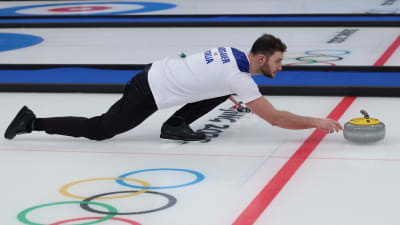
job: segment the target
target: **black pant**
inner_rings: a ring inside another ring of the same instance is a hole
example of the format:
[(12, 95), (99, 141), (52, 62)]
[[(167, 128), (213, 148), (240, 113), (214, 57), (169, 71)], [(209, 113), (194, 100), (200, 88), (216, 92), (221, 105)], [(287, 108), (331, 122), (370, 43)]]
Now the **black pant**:
[[(118, 134), (125, 132), (137, 126), (157, 110), (156, 104), (148, 83), (148, 69), (145, 69), (134, 77), (130, 81), (125, 88), (123, 95), (118, 101), (111, 106), (107, 112), (101, 115), (90, 118), (80, 117), (66, 117), (38, 118), (35, 122), (34, 130), (43, 130), (49, 134), (56, 134), (77, 137), (85, 137), (94, 140), (103, 140), (111, 138)], [(226, 100), (230, 95), (218, 97), (184, 105), (183, 107), (173, 114), (167, 122), (174, 118), (179, 118), (188, 124), (191, 123), (213, 109), (218, 105)]]

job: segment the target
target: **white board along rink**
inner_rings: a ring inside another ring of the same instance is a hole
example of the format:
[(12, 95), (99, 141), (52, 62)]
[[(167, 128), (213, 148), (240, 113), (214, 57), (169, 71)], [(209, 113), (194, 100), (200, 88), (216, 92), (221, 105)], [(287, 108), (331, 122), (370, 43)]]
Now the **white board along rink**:
[[(343, 65), (370, 66), (374, 64), (396, 39), (400, 33), (400, 28), (272, 28), (256, 27), (254, 28), (111, 28), (95, 29), (97, 28), (79, 29), (68, 28), (62, 29), (0, 29), (2, 33), (15, 33), (36, 35), (41, 37), (45, 40), (38, 45), (25, 48), (1, 52), (0, 57), (0, 64), (133, 64), (146, 64), (168, 56), (176, 57), (181, 50), (187, 54), (204, 51), (219, 46), (232, 46), (248, 53), (253, 42), (263, 33), (270, 33), (282, 39), (289, 46), (283, 64), (305, 65)], [(396, 65), (396, 62), (391, 61), (390, 65)]]

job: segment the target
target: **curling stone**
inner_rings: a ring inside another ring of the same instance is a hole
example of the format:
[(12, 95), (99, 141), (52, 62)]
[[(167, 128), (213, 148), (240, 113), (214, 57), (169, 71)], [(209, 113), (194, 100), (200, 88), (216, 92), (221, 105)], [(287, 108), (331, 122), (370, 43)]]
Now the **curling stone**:
[(359, 143), (370, 143), (378, 141), (384, 138), (385, 134), (385, 124), (377, 119), (373, 118), (370, 118), (368, 114), (364, 109), (359, 112), (365, 116), (360, 118), (355, 118), (351, 120), (345, 124), (343, 130), (344, 138), (349, 141)]

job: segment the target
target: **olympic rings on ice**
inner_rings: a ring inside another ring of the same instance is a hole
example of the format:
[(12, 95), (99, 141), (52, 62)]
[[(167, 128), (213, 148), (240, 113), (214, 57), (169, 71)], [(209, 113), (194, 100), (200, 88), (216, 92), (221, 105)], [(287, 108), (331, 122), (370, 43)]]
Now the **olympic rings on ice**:
[[(62, 195), (73, 198), (80, 199), (84, 199), (81, 201), (67, 201), (42, 204), (25, 209), (18, 214), (17, 219), (21, 222), (30, 225), (45, 225), (40, 223), (34, 222), (27, 218), (27, 214), (35, 210), (55, 205), (72, 204), (79, 204), (81, 208), (89, 212), (101, 214), (106, 214), (102, 217), (87, 217), (68, 219), (56, 222), (50, 223), (50, 225), (59, 225), (76, 221), (95, 220), (78, 224), (79, 225), (85, 225), (96, 224), (108, 220), (115, 220), (127, 223), (133, 225), (142, 225), (135, 221), (127, 219), (114, 217), (117, 215), (133, 215), (157, 212), (157, 211), (164, 210), (173, 206), (176, 204), (177, 200), (174, 196), (164, 193), (152, 191), (148, 191), (148, 189), (164, 189), (175, 188), (192, 185), (202, 181), (204, 179), (204, 175), (196, 171), (184, 169), (168, 168), (158, 168), (156, 169), (150, 169), (134, 171), (126, 173), (118, 177), (95, 178), (76, 181), (62, 186), (59, 191)], [(140, 194), (149, 194), (163, 197), (167, 199), (167, 203), (158, 208), (133, 212), (120, 212), (114, 207), (110, 205), (98, 202), (93, 202), (93, 200), (119, 199), (134, 196)], [(153, 171), (175, 171), (188, 173), (197, 177), (192, 181), (178, 185), (152, 187), (148, 182), (132, 178), (127, 178), (127, 176), (145, 172), (150, 172)], [(86, 197), (70, 193), (69, 188), (75, 185), (87, 182), (98, 181), (100, 180), (112, 180), (123, 186), (140, 189), (141, 190), (120, 191), (98, 194), (90, 197)], [(137, 186), (125, 183), (129, 181), (138, 183), (142, 186)], [(99, 206), (104, 208), (108, 211), (103, 211), (98, 209)], [(94, 205), (98, 206), (94, 209), (92, 206)]]
[(284, 63), (286, 66), (293, 65), (310, 65), (323, 64), (333, 66), (337, 65), (334, 62), (343, 60), (343, 56), (346, 55), (350, 54), (350, 51), (346, 50), (334, 49), (325, 49), (321, 50), (313, 50), (305, 51), (303, 56), (293, 56), (285, 57), (284, 60), (290, 62)]

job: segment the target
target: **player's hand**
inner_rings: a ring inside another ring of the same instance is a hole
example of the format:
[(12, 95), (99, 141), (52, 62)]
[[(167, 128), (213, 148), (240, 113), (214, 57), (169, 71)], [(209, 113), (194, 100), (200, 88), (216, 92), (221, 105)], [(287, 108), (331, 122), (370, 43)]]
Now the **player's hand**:
[(247, 107), (243, 106), (242, 102), (239, 102), (239, 103), (233, 106), (233, 107), (231, 108), (236, 109), (237, 113), (238, 112), (250, 113), (252, 111)]
[(321, 118), (317, 123), (317, 128), (321, 130), (322, 130), (327, 133), (331, 133), (338, 132), (343, 129), (340, 123), (334, 120), (330, 119)]
[(249, 113), (252, 111), (248, 108), (243, 106), (238, 107), (236, 108), (238, 112), (242, 112)]

